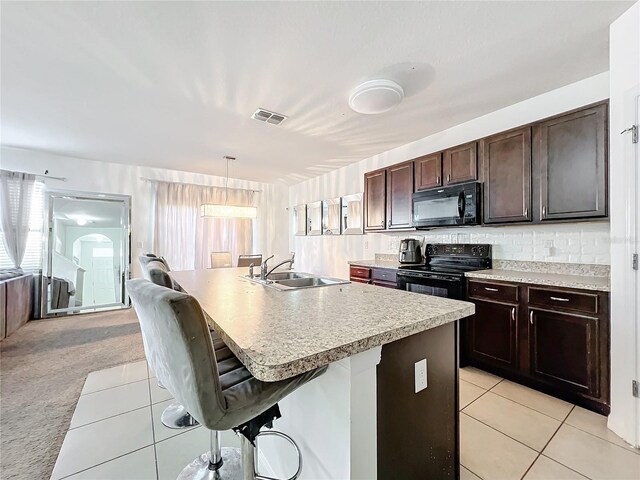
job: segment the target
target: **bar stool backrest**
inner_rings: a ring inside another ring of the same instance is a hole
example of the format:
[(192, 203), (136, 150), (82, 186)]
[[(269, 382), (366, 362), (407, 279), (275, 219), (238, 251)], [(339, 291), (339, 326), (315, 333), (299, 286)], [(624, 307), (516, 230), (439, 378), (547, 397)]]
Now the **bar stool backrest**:
[(158, 378), (167, 389), (197, 421), (211, 430), (225, 414), (226, 404), (221, 388), (215, 353), (208, 326), (199, 303), (190, 295), (160, 286), (143, 279), (135, 279), (127, 281), (127, 288), (138, 317), (143, 335), (148, 362)]

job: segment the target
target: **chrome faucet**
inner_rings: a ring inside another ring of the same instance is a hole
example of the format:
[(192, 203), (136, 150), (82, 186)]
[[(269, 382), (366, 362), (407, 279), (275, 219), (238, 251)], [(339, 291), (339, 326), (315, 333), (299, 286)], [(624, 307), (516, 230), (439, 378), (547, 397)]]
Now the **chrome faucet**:
[(263, 261), (261, 265), (261, 273), (260, 277), (263, 281), (267, 279), (268, 274), (272, 272), (268, 272), (268, 268), (267, 261), (271, 259), (276, 255), (272, 255)]
[(251, 279), (253, 279), (254, 275), (254, 269), (255, 265), (252, 261), (249, 266), (249, 273), (248, 277)]
[[(295, 253), (293, 253), (290, 259), (285, 260), (281, 262), (269, 270), (268, 271), (265, 275), (263, 279), (264, 280), (268, 279), (269, 275), (276, 269), (285, 264), (288, 263), (290, 264), (290, 268), (293, 268), (293, 266), (295, 258)], [(264, 267), (264, 262), (263, 265)]]

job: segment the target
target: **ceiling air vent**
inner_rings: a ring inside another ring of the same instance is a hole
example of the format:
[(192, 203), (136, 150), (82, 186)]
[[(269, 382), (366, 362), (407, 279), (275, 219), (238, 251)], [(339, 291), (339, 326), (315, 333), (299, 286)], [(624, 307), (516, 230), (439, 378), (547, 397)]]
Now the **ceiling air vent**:
[(261, 108), (259, 108), (252, 116), (251, 118), (274, 125), (278, 125), (288, 118), (284, 115), (266, 110)]

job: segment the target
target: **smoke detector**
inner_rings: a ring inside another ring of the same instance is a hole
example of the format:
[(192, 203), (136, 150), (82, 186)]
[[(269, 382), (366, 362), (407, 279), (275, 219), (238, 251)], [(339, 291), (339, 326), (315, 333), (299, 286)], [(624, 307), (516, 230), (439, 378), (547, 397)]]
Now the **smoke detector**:
[(349, 98), (349, 105), (351, 109), (358, 113), (365, 114), (378, 114), (386, 112), (397, 106), (404, 99), (404, 92), (402, 87), (394, 81), (383, 79), (378, 79), (365, 82), (357, 86), (352, 92)]
[(288, 118), (287, 116), (260, 108), (255, 111), (251, 118), (260, 121), (275, 125), (278, 125)]

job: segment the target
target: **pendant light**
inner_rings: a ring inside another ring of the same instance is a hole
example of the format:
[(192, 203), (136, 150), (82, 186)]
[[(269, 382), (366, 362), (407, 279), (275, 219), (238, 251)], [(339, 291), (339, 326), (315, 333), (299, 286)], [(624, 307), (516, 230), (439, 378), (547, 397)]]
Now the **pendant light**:
[(223, 218), (249, 218), (254, 219), (257, 215), (257, 208), (252, 206), (246, 206), (228, 205), (227, 201), (228, 197), (229, 164), (229, 162), (235, 160), (235, 157), (225, 156), (226, 164), (225, 191), (225, 197), (224, 204), (202, 204), (200, 207), (200, 213), (201, 217)]

